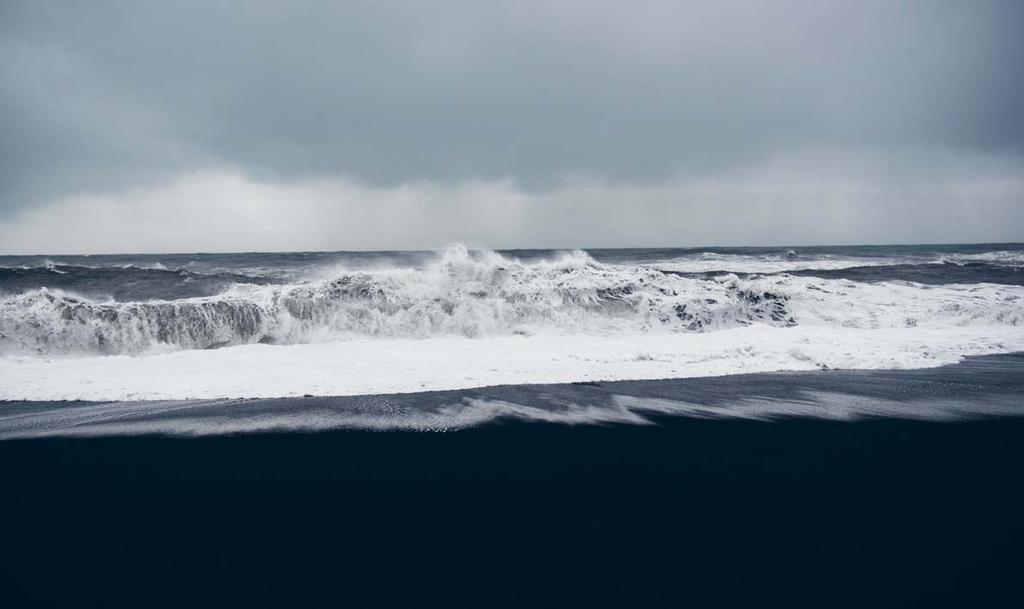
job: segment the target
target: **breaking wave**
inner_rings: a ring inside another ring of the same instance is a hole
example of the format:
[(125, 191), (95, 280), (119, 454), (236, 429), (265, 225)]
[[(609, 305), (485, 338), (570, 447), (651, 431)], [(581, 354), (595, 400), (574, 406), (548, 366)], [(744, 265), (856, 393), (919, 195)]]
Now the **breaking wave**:
[[(647, 266), (601, 264), (582, 251), (568, 252), (554, 259), (526, 263), (491, 252), (471, 252), (456, 244), (426, 267), (337, 272), (329, 278), (278, 285), (242, 276), (217, 278), (218, 292), (176, 300), (156, 299), (123, 302), (81, 295), (70, 289), (37, 288), (0, 298), (0, 351), (8, 353), (66, 354), (131, 354), (258, 343), (288, 344), (377, 337), (414, 338), (452, 335), (474, 337), (545, 333), (609, 334), (662, 332), (706, 332), (755, 324), (774, 326), (819, 325), (866, 329), (979, 325), (1020, 325), (1024, 320), (1024, 287), (990, 284), (931, 286), (902, 282), (859, 283), (847, 280), (781, 275), (742, 277), (730, 274), (709, 278), (689, 277)], [(132, 268), (119, 271), (162, 277), (183, 277), (182, 271)]]

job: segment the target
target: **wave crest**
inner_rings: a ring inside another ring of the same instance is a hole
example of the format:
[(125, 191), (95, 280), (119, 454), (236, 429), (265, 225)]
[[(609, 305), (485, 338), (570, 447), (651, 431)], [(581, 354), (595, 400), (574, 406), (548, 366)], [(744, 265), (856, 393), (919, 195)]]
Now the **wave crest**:
[(657, 332), (704, 332), (761, 323), (779, 327), (802, 324), (860, 328), (973, 325), (1018, 325), (1024, 322), (1024, 287), (991, 285), (931, 287), (904, 283), (863, 284), (849, 281), (788, 276), (691, 278), (643, 266), (601, 264), (582, 251), (567, 252), (552, 259), (527, 263), (489, 251), (473, 252), (454, 244), (423, 268), (397, 268), (338, 273), (327, 279), (284, 285), (233, 284), (220, 294), (186, 299), (125, 302), (92, 299), (67, 291), (42, 288), (0, 299), (0, 350), (5, 352), (130, 354), (179, 349), (202, 349), (259, 342), (289, 344), (372, 337), (415, 338), (451, 335), (473, 337), (544, 333), (619, 334)]

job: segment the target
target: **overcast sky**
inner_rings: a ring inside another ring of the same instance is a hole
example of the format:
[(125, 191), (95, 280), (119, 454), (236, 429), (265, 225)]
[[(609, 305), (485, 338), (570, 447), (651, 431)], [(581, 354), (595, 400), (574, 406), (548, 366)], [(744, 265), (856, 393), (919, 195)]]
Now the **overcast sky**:
[(435, 248), (455, 240), (482, 247), (667, 246), (848, 243), (1024, 241), (1024, 1), (746, 1), (378, 2), (47, 2), (4, 0), (0, 5), (0, 253), (33, 253)]

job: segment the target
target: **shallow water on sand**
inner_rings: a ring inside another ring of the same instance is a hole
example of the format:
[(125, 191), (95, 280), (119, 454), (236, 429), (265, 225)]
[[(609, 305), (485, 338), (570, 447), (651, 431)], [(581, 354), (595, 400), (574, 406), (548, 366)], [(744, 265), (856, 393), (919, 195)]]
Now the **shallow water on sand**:
[[(180, 606), (184, 604), (266, 606), (714, 606), (863, 607), (1016, 606), (1017, 579), (1024, 542), (1024, 492), (1018, 482), (1024, 462), (1023, 357), (997, 356), (932, 370), (791, 373), (680, 381), (520, 387), (395, 396), (184, 403), (173, 406), (3, 403), (5, 435), (85, 435), (0, 441), (0, 521), (5, 523), (0, 582), (5, 605)], [(472, 411), (472, 400), (508, 403), (498, 416), (437, 434), (405, 423), (454, 403)], [(326, 433), (295, 433), (335, 427), (348, 416), (398, 422), (387, 434), (357, 425)], [(138, 433), (213, 434), (187, 438), (121, 434)], [(616, 402), (622, 397), (659, 404), (655, 409)], [(275, 433), (220, 434), (243, 430)]]

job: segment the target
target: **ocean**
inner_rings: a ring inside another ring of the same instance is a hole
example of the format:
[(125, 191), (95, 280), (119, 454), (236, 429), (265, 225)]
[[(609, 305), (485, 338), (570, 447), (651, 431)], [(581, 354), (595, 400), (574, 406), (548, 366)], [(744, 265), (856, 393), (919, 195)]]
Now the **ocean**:
[(158, 400), (356, 395), (459, 389), (493, 385), (700, 377), (784, 370), (914, 368), (954, 363), (964, 356), (1024, 351), (1024, 245), (1001, 245), (795, 248), (471, 251), (457, 244), (438, 252), (408, 252), (2, 257), (0, 265), (0, 400)]
[(1024, 353), (1024, 244), (592, 250), (383, 252), (0, 257), (0, 584), (6, 606), (279, 605), (551, 607), (580, 606), (1019, 606), (1023, 595), (1016, 580), (1024, 554)]

